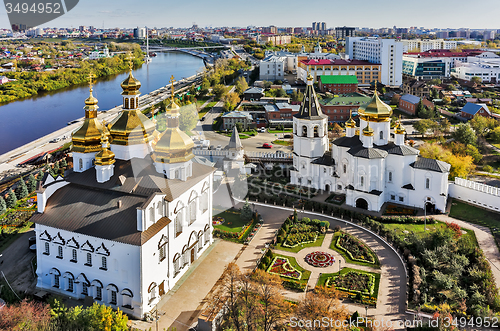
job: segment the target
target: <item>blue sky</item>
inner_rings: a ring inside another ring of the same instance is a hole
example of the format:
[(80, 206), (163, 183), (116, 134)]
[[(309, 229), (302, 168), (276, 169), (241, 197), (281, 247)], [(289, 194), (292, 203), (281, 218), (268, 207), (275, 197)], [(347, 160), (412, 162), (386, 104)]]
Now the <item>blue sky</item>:
[[(422, 26), (429, 28), (453, 28), (468, 27), (474, 29), (500, 29), (500, 25), (497, 19), (500, 13), (500, 2), (496, 0), (482, 0), (475, 9), (474, 1), (466, 0), (443, 1), (439, 0), (360, 0), (354, 1), (338, 0), (318, 1), (296, 0), (280, 1), (258, 0), (247, 1), (237, 0), (183, 0), (179, 1), (151, 0), (80, 0), (77, 6), (67, 14), (42, 26), (45, 27), (78, 27), (79, 25), (129, 28), (137, 26), (160, 27), (186, 27), (195, 22), (200, 26), (246, 26), (250, 25), (261, 26), (273, 25), (280, 26), (310, 26), (313, 21), (325, 21), (328, 27), (342, 26), (371, 27), (397, 27)], [(0, 27), (6, 28), (10, 27), (5, 8), (0, 15)]]

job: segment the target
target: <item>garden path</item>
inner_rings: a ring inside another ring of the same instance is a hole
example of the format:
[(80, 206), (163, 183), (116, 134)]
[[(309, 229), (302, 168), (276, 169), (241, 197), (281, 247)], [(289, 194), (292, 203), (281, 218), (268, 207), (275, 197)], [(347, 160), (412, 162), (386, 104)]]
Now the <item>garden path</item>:
[[(378, 256), (382, 268), (375, 272), (382, 272), (376, 308), (368, 308), (368, 315), (387, 321), (403, 320), (408, 317), (406, 313), (406, 275), (405, 268), (397, 254), (387, 243), (369, 231), (347, 221), (318, 213), (299, 211), (299, 217), (310, 217), (308, 218), (330, 221), (330, 230), (339, 225), (345, 231), (364, 241)], [(244, 250), (236, 262), (241, 269), (253, 270), (265, 247), (272, 239), (275, 233), (280, 227), (287, 216), (293, 213), (293, 209), (285, 207), (268, 205), (261, 203), (255, 203), (256, 209), (263, 216), (264, 224), (251, 242)], [(283, 294), (287, 298), (297, 301), (304, 299), (306, 293), (285, 290)], [(366, 307), (356, 304), (347, 303), (348, 310), (352, 313), (356, 311), (363, 314)], [(332, 240), (325, 238), (324, 243), (328, 246)], [(355, 268), (365, 270), (362, 266), (355, 265)], [(319, 250), (319, 247), (312, 247), (313, 251)], [(282, 254), (290, 256), (289, 251)], [(344, 262), (342, 257), (342, 266)], [(338, 267), (334, 272), (338, 271)]]
[[(299, 266), (306, 270), (311, 271), (311, 274), (307, 286), (308, 289), (314, 289), (321, 274), (326, 273), (334, 273), (338, 272), (340, 267), (347, 267), (366, 271), (380, 273), (380, 269), (345, 262), (345, 259), (339, 253), (332, 249), (330, 247), (334, 234), (334, 230), (329, 230), (326, 235), (321, 246), (311, 247), (307, 247), (296, 253), (275, 249), (272, 251), (278, 254), (293, 257), (295, 258)], [(335, 262), (333, 265), (325, 267), (316, 267), (309, 264), (305, 261), (306, 255), (316, 251), (320, 251), (328, 253), (335, 257)]]

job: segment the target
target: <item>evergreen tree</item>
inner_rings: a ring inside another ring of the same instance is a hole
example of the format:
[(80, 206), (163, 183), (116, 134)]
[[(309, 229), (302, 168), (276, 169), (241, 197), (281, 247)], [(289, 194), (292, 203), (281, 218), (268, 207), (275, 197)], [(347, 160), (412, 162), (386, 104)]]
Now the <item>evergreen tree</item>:
[(42, 180), (44, 175), (44, 172), (41, 168), (38, 173), (37, 180), (37, 181), (41, 181)]
[(25, 182), (23, 178), (21, 177), (16, 188), (15, 193), (17, 199), (21, 199), (25, 198), (28, 194), (28, 189)]
[(58, 161), (56, 162), (55, 163), (53, 169), (54, 173), (57, 175), (59, 172), (60, 167), (59, 165), (59, 161)]
[(67, 167), (67, 162), (65, 158), (60, 161), (60, 166), (63, 167)]
[(253, 214), (252, 209), (247, 200), (241, 210), (241, 214), (240, 216), (243, 221), (247, 221), (251, 220)]
[(424, 106), (423, 104), (421, 99), (417, 105), (416, 112), (417, 116), (422, 118), (422, 117), (424, 110)]
[(296, 223), (298, 222), (298, 214), (296, 209), (294, 209), (293, 218), (293, 222)]
[(36, 180), (32, 173), (31, 175), (30, 173), (29, 179), (28, 177), (27, 188), (29, 193), (33, 192), (36, 188)]
[(0, 197), (0, 214), (3, 214), (6, 210), (7, 206), (5, 201), (3, 197), (1, 195)]
[(6, 203), (7, 208), (11, 208), (15, 207), (15, 206), (17, 202), (17, 198), (14, 192), (11, 187), (11, 189), (9, 191), (5, 201)]

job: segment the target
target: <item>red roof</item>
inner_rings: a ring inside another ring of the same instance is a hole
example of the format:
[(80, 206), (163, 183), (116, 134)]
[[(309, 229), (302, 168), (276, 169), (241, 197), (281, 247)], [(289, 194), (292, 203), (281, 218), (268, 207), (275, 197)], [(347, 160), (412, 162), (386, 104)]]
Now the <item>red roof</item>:
[(378, 63), (370, 63), (369, 61), (359, 60), (345, 60), (337, 59), (339, 60), (321, 59), (309, 59), (299, 61), (306, 65), (378, 65)]
[(418, 55), (421, 57), (462, 57), (475, 56), (480, 54), (484, 52), (484, 51), (476, 49), (465, 49), (461, 51), (463, 52), (452, 52), (451, 50), (447, 49), (433, 49), (435, 50), (430, 50), (423, 52), (409, 52), (405, 54), (412, 55)]

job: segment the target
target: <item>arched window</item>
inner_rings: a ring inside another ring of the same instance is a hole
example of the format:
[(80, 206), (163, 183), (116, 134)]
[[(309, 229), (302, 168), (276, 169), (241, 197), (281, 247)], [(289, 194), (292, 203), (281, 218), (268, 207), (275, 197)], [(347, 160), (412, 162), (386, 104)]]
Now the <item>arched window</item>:
[(129, 289), (124, 289), (121, 291), (122, 299), (122, 306), (125, 308), (132, 309), (132, 305), (131, 304), (133, 296), (133, 294), (131, 290)]
[(98, 280), (94, 280), (91, 284), (91, 285), (93, 288), (94, 300), (102, 301), (102, 290), (103, 286), (101, 282)]
[(380, 131), (379, 136), (381, 140), (384, 139), (383, 131)]
[(201, 250), (203, 246), (203, 232), (200, 230), (198, 233), (198, 250)]
[(148, 289), (149, 297), (149, 303), (150, 303), (156, 298), (157, 286), (155, 282), (152, 282), (149, 287)]
[(160, 200), (157, 204), (157, 213), (159, 217), (162, 217), (163, 216), (162, 203)]
[(107, 258), (103, 256), (101, 259), (101, 268), (99, 269), (103, 270), (107, 270)]
[(209, 200), (208, 194), (208, 190), (206, 190), (206, 191), (202, 193), (201, 198), (201, 209), (202, 213), (206, 212), (208, 209), (208, 198)]
[(81, 159), (79, 159), (79, 170), (82, 170), (83, 168), (83, 160)]
[(153, 223), (155, 222), (155, 217), (154, 208), (152, 207), (149, 208), (150, 218), (150, 222)]
[(428, 189), (430, 189), (430, 178), (426, 178), (425, 184), (425, 188)]
[(129, 108), (129, 102), (128, 98), (125, 98), (124, 102), (125, 102), (124, 108), (127, 109)]
[(44, 253), (45, 255), (49, 255), (50, 253), (50, 246), (48, 242), (45, 242), (45, 249)]
[(208, 225), (209, 224), (207, 224), (204, 229), (204, 242), (205, 244), (209, 243), (210, 239), (210, 229)]
[(314, 137), (319, 137), (318, 126), (315, 126), (314, 129)]
[(192, 191), (188, 207), (189, 213), (189, 222), (190, 226), (196, 219), (197, 213), (197, 196), (196, 192)]
[(54, 268), (53, 268), (48, 272), (53, 275), (53, 279), (52, 286), (56, 288), (59, 288), (60, 284), (60, 276), (61, 274), (58, 269)]
[(135, 100), (136, 99), (132, 98), (130, 100), (131, 105), (130, 103), (130, 108), (133, 109), (135, 108)]
[(363, 186), (364, 184), (364, 176), (361, 176), (360, 179), (360, 185)]
[(65, 290), (72, 293), (74, 292), (74, 276), (70, 272), (66, 272), (63, 276), (66, 280), (66, 285)]
[(178, 274), (180, 271), (180, 255), (178, 252), (174, 257), (173, 261), (174, 265), (174, 276)]
[(85, 265), (90, 266), (92, 266), (92, 257), (91, 253), (87, 253), (87, 261)]
[(347, 165), (345, 164), (343, 164), (343, 173), (346, 173)]
[(118, 290), (117, 286), (113, 284), (109, 284), (106, 288), (108, 292), (108, 296), (107, 299), (109, 304), (116, 305), (117, 303), (117, 296)]
[(182, 206), (177, 212), (177, 214), (175, 220), (175, 225), (176, 237), (182, 233), (183, 224), (183, 217), (184, 209)]
[(165, 260), (166, 256), (166, 252), (168, 240), (166, 236), (164, 235), (163, 234), (158, 244), (159, 256), (159, 262), (161, 262)]
[(63, 257), (63, 250), (62, 246), (58, 246), (58, 253), (57, 258), (62, 259)]
[(76, 263), (77, 261), (77, 251), (76, 249), (72, 249), (72, 259), (69, 261)]
[(303, 126), (302, 129), (302, 135), (303, 137), (307, 137), (307, 126)]
[(389, 172), (388, 177), (388, 181), (391, 182), (392, 182), (392, 172)]

